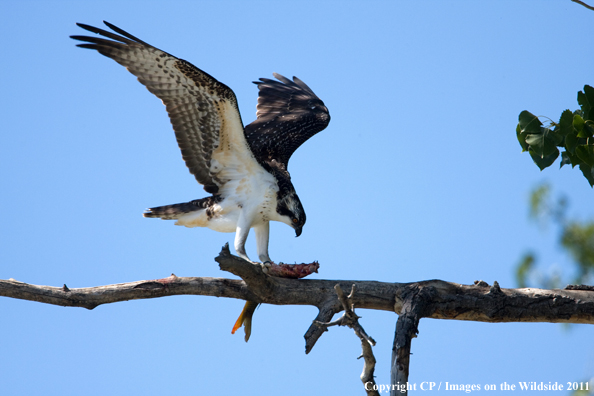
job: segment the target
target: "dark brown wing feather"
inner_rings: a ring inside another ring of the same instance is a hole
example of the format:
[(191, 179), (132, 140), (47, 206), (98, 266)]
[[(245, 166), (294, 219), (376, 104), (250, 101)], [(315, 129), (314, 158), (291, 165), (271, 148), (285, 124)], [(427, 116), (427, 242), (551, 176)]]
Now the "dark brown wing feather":
[(268, 169), (266, 164), (273, 160), (283, 165), (287, 169), (290, 157), (297, 148), (312, 136), (326, 128), (330, 120), (330, 116), (328, 110), (324, 104), (306, 84), (295, 76), (292, 81), (281, 75), (274, 73), (274, 77), (280, 81), (263, 78), (253, 83), (258, 84), (259, 92), (257, 111), (257, 119), (245, 127), (245, 135), (249, 145), (257, 160)]
[[(166, 107), (184, 160), (190, 171), (209, 193), (217, 193), (224, 182), (217, 178), (217, 170), (211, 170), (211, 159), (220, 142), (229, 140), (238, 141), (243, 140), (243, 129), (235, 95), (232, 90), (209, 75), (188, 62), (173, 56), (152, 46), (111, 24), (103, 22), (120, 35), (83, 24), (76, 24), (81, 28), (100, 35), (106, 38), (83, 36), (70, 36), (74, 39), (85, 42), (78, 47), (93, 49), (126, 67), (151, 92), (161, 99)], [(237, 146), (236, 150), (246, 149)]]

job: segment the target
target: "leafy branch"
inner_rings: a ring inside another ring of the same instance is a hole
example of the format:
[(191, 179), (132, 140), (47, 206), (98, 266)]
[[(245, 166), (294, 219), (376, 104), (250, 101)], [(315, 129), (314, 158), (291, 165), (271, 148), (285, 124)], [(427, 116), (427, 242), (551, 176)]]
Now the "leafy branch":
[(562, 113), (558, 124), (549, 119), (549, 124), (544, 126), (538, 117), (526, 110), (521, 112), (519, 116), (519, 122), (516, 129), (518, 139), (523, 151), (528, 151), (536, 165), (542, 170), (552, 165), (559, 156), (559, 148), (562, 148), (560, 168), (565, 165), (578, 166), (592, 188), (594, 185), (594, 88), (586, 84), (583, 91), (578, 92), (577, 98), (580, 109), (573, 112), (566, 110)]

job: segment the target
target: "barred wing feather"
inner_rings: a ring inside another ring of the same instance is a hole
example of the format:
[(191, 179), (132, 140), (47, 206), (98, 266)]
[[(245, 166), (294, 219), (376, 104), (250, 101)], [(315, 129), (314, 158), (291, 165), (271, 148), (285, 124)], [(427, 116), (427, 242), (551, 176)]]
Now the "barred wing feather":
[(93, 49), (123, 65), (152, 93), (162, 100), (169, 115), (184, 160), (190, 171), (207, 192), (214, 194), (230, 179), (240, 177), (246, 172), (246, 168), (257, 164), (244, 137), (243, 126), (239, 112), (235, 95), (231, 89), (188, 62), (171, 55), (152, 46), (109, 23), (103, 22), (117, 34), (83, 24), (76, 24), (80, 27), (104, 37), (78, 36), (71, 36), (74, 40), (84, 41), (79, 47)]

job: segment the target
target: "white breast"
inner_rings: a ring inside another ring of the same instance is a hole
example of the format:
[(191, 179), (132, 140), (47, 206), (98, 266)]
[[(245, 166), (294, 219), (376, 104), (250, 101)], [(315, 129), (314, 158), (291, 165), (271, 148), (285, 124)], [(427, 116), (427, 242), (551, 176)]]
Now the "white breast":
[(235, 109), (230, 103), (223, 101), (219, 110), (222, 115), (222, 123), (219, 139), (219, 145), (213, 152), (210, 164), (210, 172), (219, 183), (219, 194), (223, 197), (222, 201), (215, 206), (213, 211), (209, 211), (210, 218), (205, 210), (190, 213), (180, 216), (176, 224), (188, 227), (206, 227), (219, 232), (235, 232), (240, 214), (247, 218), (251, 227), (255, 226), (269, 220), (275, 220), (278, 216), (276, 212), (276, 198), (278, 190), (276, 179), (261, 166), (254, 157), (243, 135), (243, 127)]
[(212, 215), (209, 217), (205, 209), (180, 216), (175, 224), (190, 227), (206, 227), (219, 232), (236, 232), (237, 224), (241, 212), (250, 220), (251, 228), (264, 222), (276, 219), (277, 215), (276, 211), (278, 186), (273, 176), (260, 167), (261, 172), (250, 172), (242, 178), (229, 180), (219, 192), (223, 196), (223, 200), (214, 206), (212, 211), (207, 212)]

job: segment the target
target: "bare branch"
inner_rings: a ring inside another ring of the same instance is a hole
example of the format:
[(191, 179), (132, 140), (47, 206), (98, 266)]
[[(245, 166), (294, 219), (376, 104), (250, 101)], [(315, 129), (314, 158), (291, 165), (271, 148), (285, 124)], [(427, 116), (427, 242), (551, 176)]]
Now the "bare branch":
[[(475, 281), (474, 290), (480, 292), (481, 298), (472, 291), (472, 286), (455, 285), (440, 281), (428, 281), (408, 285), (400, 289), (394, 308), (395, 312), (399, 314), (393, 348), (391, 376), (391, 395), (407, 394), (411, 343), (418, 333), (418, 325), (421, 318), (441, 318), (445, 316), (455, 319), (460, 319), (459, 314), (469, 307), (468, 303), (472, 300), (484, 308), (474, 312), (471, 316), (478, 315), (475, 320), (483, 321), (481, 317), (485, 315), (492, 321), (508, 321), (509, 316), (521, 315), (531, 311), (531, 315), (547, 317), (544, 321), (560, 321), (567, 317), (567, 312), (562, 313), (570, 299), (574, 299), (578, 296), (565, 296), (561, 290), (519, 289), (501, 289), (496, 280), (491, 287), (485, 281)], [(593, 307), (589, 302), (582, 313), (575, 316), (579, 323), (589, 315)], [(550, 317), (551, 312), (543, 306), (536, 308), (534, 304), (539, 305), (547, 300), (553, 310), (559, 307), (554, 320)], [(456, 293), (463, 290), (467, 293), (461, 300), (449, 293)], [(580, 296), (592, 301), (594, 294), (591, 290)], [(578, 299), (572, 301), (579, 305), (586, 302)], [(531, 293), (531, 303), (524, 299)], [(494, 320), (496, 316), (501, 320)]]
[(351, 301), (354, 297), (356, 289), (356, 285), (352, 284), (351, 292), (348, 297), (345, 296), (339, 284), (335, 284), (334, 288), (339, 300), (343, 307), (344, 313), (340, 319), (329, 323), (324, 323), (317, 321), (313, 321), (317, 326), (325, 328), (336, 325), (347, 326), (352, 329), (361, 341), (362, 347), (362, 354), (360, 357), (364, 357), (364, 364), (363, 371), (360, 377), (366, 392), (369, 396), (379, 396), (378, 388), (374, 379), (374, 372), (376, 361), (371, 346), (375, 346), (375, 341), (369, 336), (368, 336), (358, 320), (360, 317), (355, 314), (354, 309), (355, 304)]
[[(463, 285), (437, 280), (424, 281), (416, 283), (396, 283), (348, 280), (344, 281), (278, 278), (265, 275), (260, 267), (232, 255), (224, 249), (216, 259), (222, 268), (240, 276), (243, 280), (201, 277), (178, 277), (173, 275), (167, 278), (84, 288), (59, 287), (31, 285), (13, 280), (0, 280), (0, 296), (15, 298), (57, 305), (92, 309), (102, 304), (138, 299), (154, 298), (175, 295), (200, 295), (233, 298), (276, 305), (309, 305), (317, 307), (320, 311), (315, 320), (328, 323), (336, 313), (345, 309), (337, 299), (334, 287), (337, 283), (344, 291), (355, 285), (357, 291), (348, 301), (358, 308), (401, 312), (405, 299), (406, 291), (413, 287), (423, 287), (431, 297), (431, 309), (427, 317), (438, 319), (449, 319), (488, 322), (554, 322), (594, 324), (594, 291), (583, 290), (504, 289), (479, 285)], [(312, 323), (306, 334), (306, 352), (310, 351), (325, 330)]]
[(368, 396), (379, 396), (379, 394), (374, 377), (374, 372), (376, 361), (372, 349), (371, 344), (357, 334), (361, 340), (362, 352), (362, 356), (365, 362), (364, 364), (363, 371), (360, 377)]
[(351, 292), (347, 298), (344, 294), (338, 283), (334, 288), (337, 294), (345, 312), (343, 316), (344, 320), (344, 324), (353, 329), (358, 336), (363, 340), (374, 346), (376, 343), (374, 339), (367, 335), (365, 331), (358, 321), (359, 317), (354, 313), (354, 309), (355, 305), (351, 302), (355, 294), (356, 288), (355, 284), (352, 285)]
[(173, 275), (171, 277), (157, 280), (148, 280), (94, 287), (78, 288), (43, 286), (33, 285), (17, 281), (13, 279), (7, 280), (0, 280), (0, 296), (40, 302), (54, 305), (92, 309), (100, 305), (137, 299), (145, 299), (176, 295), (202, 295), (243, 299), (258, 298), (247, 289), (244, 281), (220, 278), (198, 277), (177, 277)]
[(336, 313), (340, 312), (340, 305), (335, 299), (332, 301), (330, 301), (321, 307), (318, 314), (316, 318), (305, 334), (304, 337), (306, 341), (305, 349), (305, 353), (308, 354), (312, 349), (317, 341), (321, 336), (324, 332), (328, 331), (326, 327), (322, 326), (318, 326), (317, 323), (325, 323), (329, 322)]
[(570, 0), (581, 5), (591, 10), (594, 10), (594, 7), (591, 6), (587, 4), (582, 1), (578, 0)]
[(588, 285), (567, 285), (565, 288), (565, 290), (583, 290), (594, 291), (594, 286)]
[[(402, 293), (403, 302), (400, 308), (399, 317), (397, 321), (392, 356), (391, 381), (392, 386), (391, 395), (404, 394), (397, 390), (403, 385), (408, 383), (410, 359), (410, 353), (412, 338), (416, 337), (418, 333), (418, 325), (421, 318), (430, 316), (432, 308), (431, 301), (433, 299), (432, 290), (418, 285), (412, 285)], [(404, 393), (406, 395), (408, 391), (407, 388)]]

